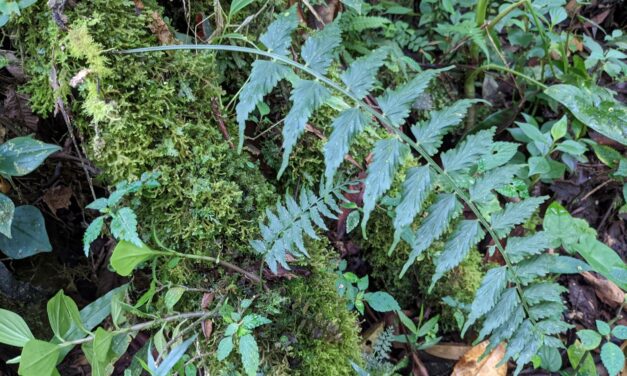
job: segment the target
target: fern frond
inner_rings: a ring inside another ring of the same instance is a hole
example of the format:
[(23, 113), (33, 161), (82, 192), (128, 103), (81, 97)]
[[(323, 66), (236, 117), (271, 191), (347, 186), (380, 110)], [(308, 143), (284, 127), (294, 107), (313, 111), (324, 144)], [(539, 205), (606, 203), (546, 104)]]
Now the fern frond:
[(388, 54), (388, 48), (384, 47), (381, 47), (364, 57), (357, 59), (350, 65), (346, 71), (341, 74), (340, 78), (347, 88), (357, 99), (361, 99), (365, 97), (373, 87), (375, 82), (377, 72), (383, 64)]
[(431, 80), (438, 76), (442, 72), (448, 70), (449, 68), (426, 70), (420, 73), (408, 83), (394, 90), (388, 90), (381, 96), (376, 98), (382, 113), (390, 122), (394, 127), (400, 127), (409, 114), (411, 106), (430, 84)]
[(437, 196), (435, 203), (428, 208), (428, 215), (423, 222), (420, 227), (416, 232), (413, 238), (412, 250), (408, 258), (401, 271), (399, 278), (401, 278), (418, 257), (427, 249), (428, 249), (435, 240), (439, 239), (446, 230), (451, 221), (459, 214), (461, 207), (454, 194), (441, 194)]
[(437, 111), (432, 112), (428, 121), (420, 123), (412, 127), (411, 130), (415, 138), (417, 143), (421, 145), (429, 155), (433, 155), (438, 151), (441, 146), (442, 141), (442, 137), (456, 126), (459, 125), (465, 116), (468, 109), (474, 104), (480, 102), (480, 100), (473, 100), (465, 99), (457, 101), (452, 105)]
[(508, 238), (506, 249), (506, 253), (507, 253), (511, 262), (517, 263), (528, 257), (538, 254), (550, 247), (551, 239), (547, 233), (543, 232), (538, 232), (533, 235), (525, 237), (512, 237)]
[(553, 282), (540, 282), (531, 285), (524, 290), (523, 295), (525, 299), (528, 303), (533, 305), (542, 302), (561, 302), (562, 300), (561, 294), (569, 290), (557, 283)]
[(335, 21), (327, 25), (320, 31), (315, 33), (306, 39), (301, 50), (301, 54), (306, 66), (320, 74), (325, 74), (333, 59), (333, 52), (341, 44), (341, 31), (338, 24), (340, 16)]
[(400, 203), (395, 210), (395, 217), (393, 223), (395, 229), (393, 243), (388, 252), (390, 255), (400, 240), (402, 231), (413, 222), (418, 213), (422, 212), (422, 206), (431, 191), (432, 181), (432, 170), (427, 166), (413, 167), (408, 170), (407, 175), (403, 184)]
[(449, 173), (463, 171), (471, 167), (477, 163), (481, 157), (490, 151), (493, 142), (492, 139), (496, 128), (492, 128), (488, 130), (483, 130), (475, 134), (470, 135), (455, 148), (441, 154), (442, 163), (445, 171)]
[(344, 158), (348, 153), (352, 139), (364, 130), (370, 121), (370, 117), (363, 113), (362, 109), (356, 108), (350, 108), (341, 112), (334, 120), (332, 124), (333, 129), (328, 141), (324, 146), (325, 170), (325, 178), (328, 182), (332, 182), (337, 169), (341, 164)]
[(267, 225), (260, 223), (260, 230), (262, 239), (253, 240), (250, 244), (255, 251), (263, 255), (270, 270), (276, 274), (279, 265), (288, 270), (290, 269), (287, 260), (287, 254), (297, 257), (302, 256), (309, 257), (304, 242), (303, 233), (313, 239), (318, 239), (313, 225), (327, 231), (324, 218), (338, 219), (334, 212), (339, 213), (339, 208), (333, 196), (344, 186), (321, 189), (320, 197), (309, 189), (303, 188), (300, 192), (298, 202), (292, 196), (286, 196), (284, 204), (277, 202), (275, 212), (266, 209)]
[(489, 171), (477, 179), (473, 185), (469, 189), (470, 199), (480, 204), (490, 202), (494, 196), (492, 191), (504, 187), (511, 182), (515, 174), (519, 171), (522, 166), (520, 165), (506, 165), (506, 166), (494, 169)]
[(285, 56), (288, 54), (291, 43), (291, 35), (298, 25), (298, 18), (295, 7), (291, 7), (288, 11), (283, 13), (274, 21), (269, 25), (267, 31), (260, 36), (259, 39), (264, 45), (268, 51), (278, 55)]
[(409, 147), (397, 138), (390, 138), (377, 141), (374, 148), (373, 155), (373, 161), (368, 167), (367, 176), (364, 182), (365, 187), (363, 198), (363, 203), (362, 232), (366, 239), (366, 225), (378, 199), (391, 187), (393, 178), (402, 161), (409, 152)]
[(461, 335), (463, 337), (468, 328), (473, 325), (476, 321), (490, 311), (494, 306), (505, 288), (507, 281), (507, 267), (504, 266), (491, 269), (485, 275), (477, 292), (474, 300), (471, 306), (470, 313), (466, 322), (462, 330)]
[(318, 81), (302, 80), (298, 80), (294, 85), (291, 95), (291, 99), (293, 104), (285, 119), (282, 133), (283, 137), (283, 153), (282, 162), (277, 176), (280, 178), (287, 167), (291, 152), (294, 146), (304, 131), (307, 123), (312, 113), (324, 104), (324, 103), (331, 95), (330, 91)]
[(502, 211), (493, 214), (491, 220), (491, 225), (496, 234), (500, 237), (507, 235), (512, 230), (514, 226), (518, 225), (529, 219), (531, 216), (548, 197), (546, 196), (539, 197), (532, 197), (516, 203), (507, 203)]
[(482, 340), (496, 329), (509, 321), (510, 317), (514, 313), (520, 302), (520, 300), (516, 288), (508, 288), (501, 296), (499, 300), (492, 310), (489, 311), (486, 316), (481, 330), (479, 334), (478, 341)]
[(504, 142), (498, 141), (493, 143), (490, 152), (482, 157), (479, 162), (478, 165), (482, 171), (487, 171), (503, 165), (510, 161), (517, 151), (519, 144), (510, 142)]
[(436, 267), (429, 290), (433, 288), (436, 282), (447, 272), (451, 270), (461, 263), (473, 246), (480, 241), (484, 234), (478, 221), (476, 220), (463, 220), (458, 225), (451, 237), (446, 243), (442, 252), (435, 260)]
[(376, 16), (354, 15), (356, 16), (351, 16), (344, 26), (344, 30), (351, 31), (361, 32), (365, 30), (381, 28), (390, 23), (389, 19), (384, 17)]

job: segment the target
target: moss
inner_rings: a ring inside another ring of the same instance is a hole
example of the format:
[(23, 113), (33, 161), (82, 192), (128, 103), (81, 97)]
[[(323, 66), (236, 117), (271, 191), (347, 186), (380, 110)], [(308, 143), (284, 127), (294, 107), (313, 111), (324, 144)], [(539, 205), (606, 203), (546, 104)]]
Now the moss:
[(463, 262), (437, 282), (432, 292), (428, 292), (435, 269), (433, 262), (445, 244), (441, 241), (437, 241), (421, 256), (400, 280), (398, 276), (411, 251), (410, 247), (402, 241), (391, 256), (386, 255), (393, 238), (393, 231), (392, 222), (388, 215), (380, 210), (376, 210), (370, 220), (368, 226), (368, 240), (363, 242), (364, 256), (371, 268), (370, 276), (379, 289), (383, 289), (393, 295), (402, 306), (408, 308), (423, 304), (427, 307), (434, 308), (436, 313), (440, 313), (442, 317), (440, 323), (443, 330), (451, 330), (455, 328), (454, 311), (440, 300), (446, 296), (451, 296), (465, 303), (471, 302), (483, 276), (484, 272), (481, 254), (473, 248)]

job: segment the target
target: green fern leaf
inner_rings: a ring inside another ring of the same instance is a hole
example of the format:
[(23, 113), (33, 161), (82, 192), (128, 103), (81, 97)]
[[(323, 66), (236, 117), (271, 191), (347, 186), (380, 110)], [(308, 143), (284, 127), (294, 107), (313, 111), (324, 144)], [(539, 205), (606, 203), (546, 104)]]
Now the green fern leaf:
[(536, 326), (544, 335), (554, 335), (562, 333), (574, 327), (574, 326), (567, 323), (561, 320), (549, 319), (550, 320), (545, 320), (537, 323)]
[(529, 219), (538, 208), (548, 197), (546, 196), (542, 196), (540, 197), (532, 197), (516, 203), (508, 203), (502, 211), (493, 214), (491, 220), (491, 225), (493, 229), (499, 237), (503, 237), (509, 233), (513, 228), (515, 226), (520, 224)]
[(478, 163), (482, 171), (487, 171), (492, 169), (503, 165), (510, 161), (517, 152), (517, 150), (520, 145), (516, 143), (510, 142), (502, 142), (498, 141), (493, 143), (490, 152), (482, 157)]
[(366, 239), (366, 226), (370, 215), (374, 208), (377, 201), (391, 186), (393, 178), (402, 161), (409, 152), (409, 147), (396, 138), (390, 138), (377, 141), (374, 147), (372, 163), (368, 167), (367, 176), (364, 182), (365, 187), (363, 198), (363, 203), (362, 232)]
[(488, 172), (476, 180), (469, 190), (471, 200), (481, 204), (491, 201), (494, 197), (491, 191), (499, 189), (509, 184), (512, 180), (515, 174), (520, 170), (521, 166), (519, 165), (506, 165), (506, 166), (488, 171)]
[(510, 237), (507, 241), (506, 252), (512, 263), (517, 263), (528, 257), (541, 253), (544, 250), (550, 247), (551, 243), (551, 237), (545, 232), (538, 232), (533, 235), (525, 237)]
[(470, 313), (461, 333), (462, 337), (470, 326), (493, 308), (502, 292), (505, 288), (507, 283), (507, 267), (504, 266), (495, 268), (489, 270), (484, 277), (473, 301), (471, 306)]
[(446, 172), (453, 172), (465, 170), (477, 163), (481, 157), (490, 151), (492, 144), (492, 139), (496, 128), (492, 128), (488, 130), (483, 130), (475, 134), (469, 136), (455, 148), (446, 152), (441, 155), (442, 164)]
[(291, 43), (291, 35), (298, 25), (298, 18), (296, 12), (296, 8), (292, 7), (286, 12), (282, 14), (273, 22), (269, 26), (266, 32), (261, 35), (259, 39), (266, 47), (269, 52), (272, 52), (278, 55), (287, 56)]
[(466, 99), (457, 101), (453, 105), (444, 108), (438, 111), (431, 112), (430, 119), (426, 122), (415, 125), (411, 130), (418, 144), (420, 144), (429, 155), (434, 155), (441, 146), (443, 136), (455, 127), (461, 123), (469, 107), (480, 100), (472, 100)]
[(539, 282), (531, 285), (525, 289), (523, 293), (523, 297), (527, 303), (533, 305), (537, 304), (541, 302), (561, 302), (562, 300), (561, 294), (569, 290), (557, 283), (551, 282)]
[(249, 81), (243, 87), (239, 97), (239, 101), (236, 108), (239, 138), (238, 149), (241, 153), (244, 141), (245, 124), (250, 114), (258, 103), (277, 85), (279, 81), (286, 77), (291, 71), (289, 68), (276, 62), (264, 60), (256, 60), (252, 65), (251, 73), (249, 77)]
[(394, 90), (388, 90), (381, 96), (376, 98), (382, 113), (390, 122), (393, 126), (397, 127), (401, 126), (404, 121), (408, 116), (413, 103), (424, 91), (428, 86), (432, 79), (436, 77), (442, 72), (450, 68), (443, 68), (445, 69), (427, 70), (422, 72), (415, 77), (408, 83)]
[(302, 80), (298, 80), (294, 85), (291, 97), (293, 104), (285, 119), (282, 133), (283, 135), (283, 155), (282, 162), (277, 176), (280, 178), (288, 165), (289, 157), (294, 146), (304, 131), (307, 122), (313, 112), (321, 106), (331, 95), (330, 91), (318, 81)]
[(545, 253), (525, 260), (513, 266), (512, 270), (520, 283), (526, 285), (532, 282), (538, 277), (542, 277), (550, 273), (567, 274), (574, 274), (591, 269), (585, 262), (571, 257)]
[(301, 50), (301, 55), (306, 64), (304, 65), (321, 74), (325, 74), (329, 66), (333, 60), (333, 51), (341, 44), (341, 31), (338, 25), (340, 17), (337, 17), (333, 23), (326, 25), (322, 31), (315, 33), (306, 40)]
[(525, 318), (525, 314), (522, 305), (519, 305), (514, 312), (505, 323), (493, 331), (493, 332), (489, 339), (489, 344), (484, 353), (489, 353), (501, 343), (507, 340), (512, 337), (513, 333), (518, 329)]
[(518, 355), (516, 360), (518, 365), (514, 371), (514, 376), (518, 375), (524, 366), (531, 361), (533, 357), (537, 355), (538, 351), (542, 344), (542, 340), (532, 332), (528, 338), (528, 341)]
[(519, 355), (524, 349), (527, 344), (531, 342), (534, 335), (533, 330), (533, 324), (527, 319), (523, 321), (523, 322), (514, 333), (509, 340), (505, 355), (501, 361), (496, 365), (499, 367), (510, 359), (517, 359)]
[(437, 196), (435, 203), (427, 209), (429, 213), (423, 222), (413, 238), (412, 247), (412, 251), (409, 256), (400, 273), (399, 278), (402, 278), (405, 273), (418, 257), (436, 240), (446, 231), (453, 218), (457, 216), (461, 207), (454, 194), (441, 194)]
[(370, 54), (354, 61), (349, 67), (340, 77), (343, 82), (349, 91), (355, 95), (358, 99), (362, 99), (367, 95), (374, 85), (377, 72), (384, 62), (388, 54), (388, 49), (383, 47), (374, 51)]
[(445, 244), (443, 252), (436, 258), (435, 263), (436, 267), (429, 290), (433, 288), (436, 282), (447, 272), (459, 265), (467, 255), (471, 248), (479, 242), (484, 235), (478, 220), (463, 220), (458, 224), (456, 229), (452, 236)]
[(346, 30), (361, 32), (365, 30), (375, 29), (383, 27), (391, 22), (388, 18), (377, 16), (360, 16), (356, 15), (351, 17), (350, 20), (345, 27)]
[(530, 318), (537, 321), (539, 320), (551, 318), (555, 320), (561, 320), (561, 316), (565, 309), (565, 305), (560, 302), (544, 302), (539, 304), (531, 306), (528, 313)]
[(485, 319), (477, 341), (481, 340), (505, 323), (507, 323), (520, 303), (516, 288), (507, 288), (495, 306), (485, 317)]
[(400, 240), (403, 229), (411, 224), (414, 220), (417, 214), (421, 212), (423, 203), (431, 191), (432, 172), (428, 166), (422, 166), (420, 167), (414, 167), (408, 170), (407, 175), (402, 187), (401, 201), (395, 210), (395, 217), (393, 223), (395, 230), (393, 242), (388, 253), (392, 252)]
[(349, 149), (351, 143), (355, 136), (364, 130), (370, 121), (370, 117), (365, 114), (358, 108), (351, 108), (341, 112), (334, 120), (332, 124), (333, 130), (328, 141), (324, 146), (325, 168), (325, 178), (328, 183), (331, 183), (337, 169), (341, 164)]

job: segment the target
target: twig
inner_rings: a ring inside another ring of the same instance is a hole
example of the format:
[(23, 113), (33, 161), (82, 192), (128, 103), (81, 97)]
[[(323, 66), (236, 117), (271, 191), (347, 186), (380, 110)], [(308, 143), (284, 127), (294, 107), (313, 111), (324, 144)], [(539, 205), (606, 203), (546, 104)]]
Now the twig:
[(325, 24), (324, 20), (321, 17), (309, 2), (308, 0), (302, 0), (302, 1), (309, 10), (311, 12), (318, 22), (320, 22), (323, 27)]
[(211, 98), (212, 114), (215, 120), (216, 120), (225, 140), (226, 140), (229, 145), (231, 149), (236, 149), (231, 139), (224, 121), (219, 108), (218, 102), (216, 97)]

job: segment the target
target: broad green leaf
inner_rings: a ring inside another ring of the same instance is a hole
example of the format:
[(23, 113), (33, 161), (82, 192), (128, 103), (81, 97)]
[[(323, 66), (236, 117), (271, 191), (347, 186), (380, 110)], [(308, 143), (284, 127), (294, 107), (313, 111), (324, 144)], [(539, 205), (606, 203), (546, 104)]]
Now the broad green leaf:
[(457, 101), (452, 105), (444, 108), (440, 110), (431, 112), (429, 120), (416, 125), (411, 128), (412, 133), (418, 143), (426, 150), (429, 155), (435, 155), (441, 146), (443, 136), (448, 132), (461, 123), (465, 116), (468, 109), (474, 104), (480, 102), (479, 100), (473, 100), (465, 99)]
[(553, 247), (559, 247), (561, 244), (568, 252), (572, 253), (576, 252), (572, 245), (579, 243), (580, 239), (588, 235), (596, 236), (596, 231), (590, 227), (586, 221), (582, 219), (572, 217), (565, 208), (561, 206), (558, 202), (554, 202), (548, 207), (543, 220), (543, 227), (546, 233), (550, 235), (554, 242)]
[(304, 131), (308, 120), (313, 112), (321, 106), (330, 96), (330, 92), (319, 81), (299, 80), (295, 83), (291, 94), (292, 106), (285, 119), (282, 133), (283, 135), (283, 156), (280, 168), (277, 175), (281, 177), (287, 166), (292, 149)]
[(249, 5), (253, 3), (255, 1), (253, 0), (233, 0), (230, 5), (229, 12), (229, 18), (231, 18)]
[(87, 209), (89, 209), (101, 211), (109, 206), (109, 200), (106, 198), (98, 198), (86, 206)]
[(559, 351), (555, 348), (546, 346), (542, 346), (539, 351), (539, 355), (541, 359), (541, 366), (542, 368), (551, 372), (555, 372), (559, 371), (562, 367), (562, 359)]
[(552, 137), (554, 141), (556, 141), (566, 136), (567, 132), (568, 123), (567, 122), (567, 118), (565, 115), (553, 124), (550, 131)]
[[(580, 341), (576, 341), (573, 345), (569, 346), (567, 350), (567, 355), (572, 367), (575, 368), (579, 367), (579, 374), (576, 376), (596, 376), (598, 375), (594, 361), (593, 357), (589, 356), (587, 352), (581, 345)], [(584, 363), (580, 366), (579, 363), (583, 360)], [(585, 355), (585, 361), (583, 359)]]
[(396, 300), (387, 292), (379, 291), (380, 292), (368, 293), (364, 293), (364, 299), (369, 305), (372, 309), (378, 312), (382, 312), (399, 311), (400, 307)]
[(0, 193), (0, 234), (1, 234), (9, 238), (11, 237), (11, 226), (14, 218), (15, 206), (12, 200), (4, 194)]
[(447, 151), (441, 154), (442, 163), (445, 171), (449, 173), (458, 171), (462, 171), (470, 167), (474, 164), (478, 162), (480, 158), (490, 152), (492, 143), (492, 139), (496, 128), (490, 128), (492, 129), (479, 131), (478, 133), (470, 135), (455, 148)]
[(218, 360), (221, 361), (225, 359), (231, 352), (233, 348), (233, 338), (232, 336), (228, 336), (226, 337), (225, 337), (219, 342), (216, 354)]
[(491, 220), (491, 225), (498, 236), (502, 237), (508, 234), (515, 226), (520, 224), (529, 219), (538, 208), (547, 198), (545, 195), (540, 197), (532, 197), (516, 203), (507, 203), (502, 211), (493, 214)]
[(532, 141), (533, 146), (535, 146), (541, 155), (544, 156), (548, 154), (553, 143), (551, 135), (548, 133), (542, 133), (539, 128), (531, 124), (520, 122), (516, 122), (516, 123), (520, 129), (528, 139)]
[(517, 152), (519, 145), (518, 143), (510, 142), (503, 142), (497, 141), (492, 144), (490, 152), (480, 158), (478, 164), (482, 171), (487, 171), (492, 169), (503, 165), (510, 161)]
[(529, 158), (528, 161), (529, 167), (529, 171), (528, 176), (530, 177), (534, 175), (541, 175), (549, 173), (551, 170), (551, 166), (548, 159), (543, 156), (535, 156)]
[(58, 146), (44, 143), (28, 136), (26, 137), (20, 137), (12, 139), (0, 145), (0, 174), (7, 176), (23, 176), (31, 172), (39, 166), (51, 154), (62, 149)]
[(130, 242), (139, 247), (143, 244), (139, 237), (137, 231), (137, 219), (133, 210), (127, 207), (123, 207), (113, 214), (112, 213), (111, 230), (114, 237), (119, 240), (124, 240)]
[(618, 273), (613, 269), (626, 271), (627, 268), (622, 260), (614, 250), (596, 239), (596, 236), (588, 234), (580, 238), (580, 241), (571, 247), (578, 253), (579, 253), (594, 270), (619, 286), (622, 290), (627, 290), (627, 278), (621, 277), (621, 273)]
[(584, 329), (586, 330), (581, 330), (577, 331), (577, 335), (581, 341), (581, 346), (586, 350), (593, 350), (597, 348), (600, 344), (603, 337), (598, 333), (593, 330)]
[(163, 253), (153, 250), (144, 244), (141, 248), (127, 241), (120, 241), (116, 246), (111, 257), (110, 262), (113, 269), (119, 274), (123, 276), (129, 276), (135, 268), (141, 263), (151, 259)]
[(627, 340), (627, 326), (623, 325), (616, 325), (612, 330), (612, 335), (622, 340)]
[(185, 293), (186, 289), (182, 287), (173, 287), (167, 290), (164, 298), (164, 302), (166, 307), (169, 311), (173, 310), (173, 309), (176, 304), (181, 298), (184, 293)]
[(34, 339), (34, 337), (25, 321), (16, 313), (0, 308), (0, 343), (17, 347), (22, 347), (30, 340)]
[(18, 371), (19, 375), (24, 376), (49, 376), (58, 373), (55, 368), (60, 351), (60, 347), (58, 345), (34, 339), (27, 341), (22, 351), (20, 363)]
[(409, 329), (411, 333), (415, 334), (419, 331), (413, 321), (402, 312), (402, 310), (398, 310), (397, 313), (399, 317), (400, 320), (407, 329)]
[(363, 216), (361, 225), (364, 238), (367, 238), (366, 232), (366, 228), (369, 217), (374, 208), (377, 201), (391, 186), (395, 174), (402, 161), (409, 152), (409, 147), (397, 138), (390, 138), (377, 141), (374, 148), (372, 163), (368, 167), (367, 176), (364, 182), (365, 187), (363, 198)]
[(256, 376), (260, 360), (259, 359), (259, 352), (257, 344), (254, 338), (250, 333), (239, 338), (239, 351), (244, 369), (248, 376)]
[(317, 32), (307, 38), (301, 49), (301, 56), (305, 62), (305, 66), (315, 71), (320, 74), (325, 74), (329, 66), (333, 60), (333, 51), (341, 44), (341, 31), (339, 25), (339, 17), (331, 23), (325, 26), (322, 31)]
[(436, 240), (446, 231), (452, 219), (459, 214), (460, 206), (454, 194), (441, 194), (436, 197), (436, 201), (427, 210), (429, 213), (416, 232), (412, 245), (412, 250), (407, 260), (402, 269), (399, 277), (402, 277), (418, 257)]
[(596, 320), (595, 323), (597, 327), (598, 332), (602, 335), (605, 336), (609, 335), (611, 333), (611, 329), (608, 323), (605, 322), (600, 320)]
[(609, 146), (598, 144), (591, 144), (592, 149), (599, 160), (607, 166), (611, 168), (616, 168), (623, 157), (618, 151)]
[(471, 325), (475, 323), (480, 318), (491, 310), (497, 302), (507, 283), (507, 267), (498, 267), (488, 270), (488, 271), (483, 279), (474, 299), (471, 306), (470, 313), (461, 333), (462, 337)]
[(109, 332), (104, 329), (99, 327), (95, 332), (93, 344), (93, 351), (96, 358), (98, 362), (103, 362), (107, 359), (109, 351), (111, 348), (113, 337), (113, 333)]
[(620, 347), (613, 343), (609, 342), (606, 342), (601, 349), (601, 360), (609, 375), (612, 376), (618, 375), (625, 367), (625, 357)]
[(341, 164), (349, 150), (352, 141), (357, 135), (363, 131), (370, 121), (370, 117), (365, 114), (358, 108), (351, 108), (341, 112), (334, 120), (332, 124), (333, 129), (328, 141), (324, 146), (325, 168), (325, 178), (327, 182), (331, 183), (337, 169)]
[(438, 280), (447, 272), (459, 265), (468, 254), (472, 247), (478, 243), (484, 235), (478, 220), (462, 220), (457, 226), (454, 232), (444, 246), (444, 251), (434, 260), (435, 268), (435, 272), (432, 277), (432, 281), (429, 290), (433, 288)]
[(24, 205), (15, 208), (13, 220), (11, 227), (12, 239), (0, 233), (0, 249), (4, 254), (13, 259), (20, 259), (34, 255), (43, 252), (48, 252), (52, 251), (52, 247), (50, 243), (46, 232), (44, 219), (42, 214), (36, 207), (28, 205)]
[(364, 57), (358, 59), (351, 63), (347, 70), (341, 74), (340, 78), (346, 86), (348, 90), (354, 94), (359, 99), (361, 99), (367, 95), (374, 85), (377, 72), (384, 62), (388, 54), (388, 49), (383, 47), (376, 50)]
[(59, 339), (66, 340), (66, 333), (68, 333), (72, 326), (75, 325), (80, 328), (82, 325), (79, 311), (75, 302), (69, 297), (64, 294), (63, 290), (59, 290), (59, 292), (51, 299), (47, 302), (47, 313), (51, 328), (54, 333)]
[(83, 236), (83, 248), (85, 256), (88, 257), (89, 255), (90, 247), (91, 243), (97, 239), (101, 234), (104, 223), (105, 216), (99, 216), (92, 221), (86, 230)]
[(357, 210), (352, 210), (347, 217), (346, 222), (346, 233), (350, 233), (353, 230), (359, 225), (360, 217), (360, 212)]
[(545, 94), (564, 105), (577, 119), (587, 126), (608, 137), (627, 146), (627, 127), (624, 126), (627, 122), (627, 107), (622, 104), (613, 98), (612, 94), (602, 88), (596, 87), (586, 88), (563, 84), (551, 86), (545, 90)]
[(409, 115), (413, 102), (421, 95), (428, 86), (430, 82), (442, 72), (448, 70), (448, 68), (442, 69), (426, 70), (418, 74), (408, 83), (394, 90), (388, 90), (382, 95), (376, 98), (382, 113), (390, 122), (393, 126), (397, 127), (401, 126)]

